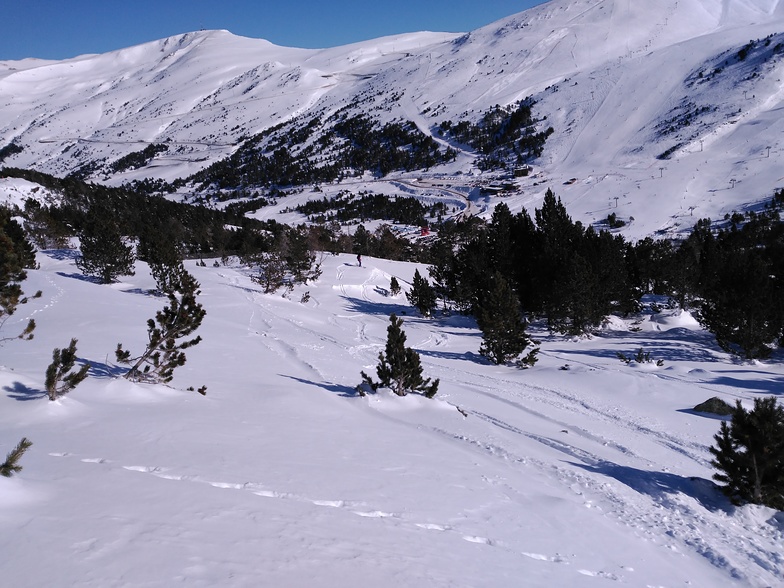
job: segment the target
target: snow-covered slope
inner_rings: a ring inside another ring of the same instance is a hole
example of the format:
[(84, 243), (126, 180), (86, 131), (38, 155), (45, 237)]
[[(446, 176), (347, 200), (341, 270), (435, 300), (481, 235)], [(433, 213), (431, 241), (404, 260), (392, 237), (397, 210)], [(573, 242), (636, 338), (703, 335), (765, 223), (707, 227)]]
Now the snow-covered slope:
[[(89, 55), (59, 62), (0, 62), (0, 147), (13, 141), (25, 148), (4, 163), (64, 175), (90, 162), (110, 163), (153, 142), (167, 142), (170, 150), (155, 157), (146, 167), (113, 175), (99, 165), (93, 180), (115, 183), (146, 177), (182, 178), (233, 152), (246, 137), (297, 116), (327, 115), (342, 108), (369, 109), (382, 121), (409, 119), (428, 134), (442, 121), (474, 117), (494, 104), (508, 104), (529, 96), (537, 100), (535, 112), (556, 130), (536, 164), (537, 175), (522, 184), (510, 206), (535, 206), (547, 187), (555, 188), (576, 218), (595, 223), (613, 212), (631, 223), (623, 230), (632, 238), (658, 231), (678, 232), (692, 225), (695, 217), (717, 217), (768, 196), (782, 181), (776, 171), (784, 155), (780, 138), (783, 58), (784, 6), (773, 0), (669, 0), (637, 4), (628, 0), (553, 0), (464, 35), (429, 33), (402, 35), (324, 50), (279, 48), (265, 41), (237, 37), (225, 31), (201, 31), (102, 55)], [(423, 175), (476, 172), (472, 155), (466, 151), (453, 163)], [(741, 61), (737, 56), (750, 40), (759, 40)], [(465, 180), (454, 180), (453, 188), (466, 187)]]
[[(480, 335), (472, 318), (455, 316), (424, 320), (399, 296), (387, 293), (392, 275), (407, 289), (416, 266), (365, 257), (362, 269), (348, 256), (325, 256), (320, 279), (285, 296), (265, 294), (242, 267), (186, 264), (201, 284), (206, 318), (171, 387), (130, 384), (112, 358), (117, 342), (137, 352), (146, 340), (146, 320), (164, 305), (143, 262), (135, 276), (106, 287), (81, 277), (70, 251), (47, 251), (24, 283), (25, 292), (43, 291), (1, 325), (3, 337), (34, 318), (39, 326), (32, 342), (5, 341), (0, 348), (0, 457), (24, 436), (33, 441), (18, 476), (0, 479), (0, 547), (3, 585), (30, 588), (42, 586), (276, 586), (473, 587), (632, 586), (769, 587), (784, 583), (783, 515), (759, 506), (732, 507), (713, 484), (709, 450), (720, 421), (690, 408), (712, 396), (745, 402), (779, 392), (784, 376), (780, 353), (769, 363), (739, 364), (723, 353), (688, 314), (667, 310), (613, 321), (593, 338), (569, 340), (532, 327), (543, 348), (538, 365), (528, 371), (490, 365), (479, 356)], [(64, 174), (89, 161), (115, 159), (166, 139), (173, 147), (145, 168), (93, 179), (113, 183), (147, 176), (174, 179), (231, 153), (242, 138), (301, 114), (334, 111), (362, 100), (383, 120), (407, 118), (429, 133), (439, 122), (530, 96), (556, 131), (530, 176), (505, 201), (513, 208), (537, 206), (545, 189), (554, 188), (575, 217), (594, 223), (613, 211), (630, 222), (624, 230), (631, 237), (687, 229), (698, 216), (714, 216), (757, 201), (781, 184), (781, 53), (784, 7), (771, 0), (556, 0), (465, 35), (419, 33), (319, 51), (282, 48), (222, 31), (203, 31), (107, 54), (54, 62), (0, 62), (0, 148), (14, 140), (25, 148), (3, 164)], [(412, 194), (473, 214), (489, 214), (499, 198), (482, 195), (475, 185), (493, 180), (473, 168), (473, 155), (463, 151), (455, 163), (423, 173), (357, 179), (290, 196), (255, 213), (287, 223), (302, 218), (286, 209), (307, 198), (334, 194), (343, 189)], [(420, 352), (426, 376), (442, 379), (437, 398), (356, 396), (361, 370), (373, 373), (392, 311), (403, 317), (409, 345)], [(50, 403), (42, 390), (53, 347), (63, 347), (78, 338), (78, 357), (91, 363), (90, 377), (66, 397)], [(55, 196), (25, 180), (0, 178), (0, 202), (48, 201)], [(640, 347), (665, 364), (625, 364), (615, 354), (633, 356)], [(207, 397), (185, 389), (207, 384)]]
[[(9, 333), (33, 317), (39, 325), (33, 342), (5, 342), (0, 377), (0, 451), (7, 452), (24, 436), (33, 441), (17, 477), (0, 479), (0, 540), (4, 585), (31, 588), (41, 586), (399, 586), (501, 587), (602, 586), (776, 586), (784, 579), (782, 515), (761, 507), (733, 508), (711, 483), (708, 451), (720, 421), (689, 409), (712, 396), (747, 401), (779, 390), (784, 374), (780, 364), (733, 365), (686, 314), (641, 315), (637, 333), (620, 320), (594, 339), (571, 340), (539, 333), (543, 340), (541, 360), (531, 371), (490, 365), (478, 355), (479, 335), (471, 319), (457, 316), (427, 321), (414, 315), (402, 295), (387, 295), (392, 274), (407, 288), (415, 266), (365, 257), (362, 269), (348, 256), (326, 257), (320, 280), (285, 297), (263, 293), (239, 267), (188, 267), (201, 282), (207, 316), (199, 331), (204, 341), (187, 352), (188, 362), (175, 373), (174, 387), (134, 385), (117, 376), (123, 371), (110, 360), (117, 341), (136, 351), (145, 341), (145, 322), (164, 302), (145, 292), (155, 284), (141, 263), (135, 277), (109, 287), (82, 280), (66, 251), (39, 254), (41, 269), (32, 271), (25, 287), (45, 294), (21, 308), (3, 328)], [(425, 375), (442, 379), (437, 398), (355, 395), (361, 369), (373, 373), (392, 311), (403, 317), (408, 343), (421, 354)], [(70, 337), (78, 337), (78, 357), (91, 363), (90, 378), (63, 399), (50, 403), (43, 391), (44, 373), (54, 347), (66, 346)], [(622, 364), (615, 352), (631, 355), (641, 346), (665, 366)], [(206, 398), (184, 389), (207, 384)]]

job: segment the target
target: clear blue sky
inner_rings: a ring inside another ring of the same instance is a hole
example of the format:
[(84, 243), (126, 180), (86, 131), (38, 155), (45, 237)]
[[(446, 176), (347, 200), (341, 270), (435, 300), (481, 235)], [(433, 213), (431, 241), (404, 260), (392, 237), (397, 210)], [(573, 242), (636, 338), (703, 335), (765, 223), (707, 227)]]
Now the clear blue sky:
[(543, 0), (213, 0), (8, 0), (0, 11), (2, 26), (0, 30), (0, 60), (30, 58), (62, 59), (86, 53), (101, 53), (199, 29), (227, 29), (237, 35), (266, 39), (278, 45), (308, 48), (331, 47), (393, 34), (426, 30), (456, 32), (468, 31), (542, 3)]

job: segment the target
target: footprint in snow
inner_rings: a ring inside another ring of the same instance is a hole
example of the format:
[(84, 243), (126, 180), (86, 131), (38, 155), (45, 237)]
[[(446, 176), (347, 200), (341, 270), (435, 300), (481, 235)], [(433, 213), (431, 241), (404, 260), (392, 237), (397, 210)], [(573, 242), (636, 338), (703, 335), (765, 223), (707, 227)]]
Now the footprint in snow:
[(362, 517), (371, 518), (397, 518), (397, 515), (393, 513), (389, 513), (381, 511), (372, 511), (368, 512), (358, 511), (352, 511), (357, 515)]
[(558, 554), (552, 557), (536, 553), (532, 553), (522, 552), (521, 555), (536, 560), (540, 561), (544, 561), (554, 563), (560, 563), (569, 564), (568, 560), (564, 557)]
[(484, 537), (477, 536), (473, 536), (467, 535), (469, 536), (463, 536), (463, 539), (469, 542), (474, 543), (487, 545), (492, 547), (493, 543), (492, 540)]
[(589, 570), (580, 569), (578, 572), (579, 573), (586, 576), (603, 578), (616, 581), (620, 581), (620, 578), (614, 574), (607, 572), (600, 571), (598, 572), (589, 571)]
[(333, 500), (313, 500), (312, 502), (314, 505), (321, 506), (337, 508), (341, 508), (346, 505), (344, 501), (340, 500), (335, 501)]
[(417, 527), (428, 530), (434, 530), (443, 532), (450, 530), (450, 527), (436, 524), (421, 523), (423, 524), (416, 524)]
[(285, 499), (295, 499), (297, 498), (294, 494), (282, 493), (274, 491), (260, 490), (252, 492), (256, 495), (268, 498)]
[(231, 483), (213, 482), (208, 483), (215, 488), (230, 489), (235, 489), (239, 490), (245, 488), (245, 484)]

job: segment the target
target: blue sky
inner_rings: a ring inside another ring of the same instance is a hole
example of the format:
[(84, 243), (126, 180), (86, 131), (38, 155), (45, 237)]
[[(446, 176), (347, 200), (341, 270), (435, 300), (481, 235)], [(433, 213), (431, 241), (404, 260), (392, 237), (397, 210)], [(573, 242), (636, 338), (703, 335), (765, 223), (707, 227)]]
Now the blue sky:
[(266, 39), (278, 45), (311, 48), (336, 46), (392, 34), (425, 30), (457, 32), (468, 31), (539, 4), (545, 0), (381, 0), (53, 0), (9, 0), (1, 10), (3, 26), (0, 32), (0, 60), (30, 57), (62, 59), (86, 53), (100, 53), (199, 29), (227, 29), (238, 35)]

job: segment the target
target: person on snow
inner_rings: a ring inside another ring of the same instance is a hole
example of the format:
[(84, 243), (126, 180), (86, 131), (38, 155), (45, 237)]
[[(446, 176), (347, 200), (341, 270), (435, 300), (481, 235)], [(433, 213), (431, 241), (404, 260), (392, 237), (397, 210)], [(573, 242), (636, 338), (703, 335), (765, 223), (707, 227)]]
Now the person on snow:
[(362, 267), (362, 261), (361, 256), (359, 253), (357, 256), (358, 266), (361, 267)]

